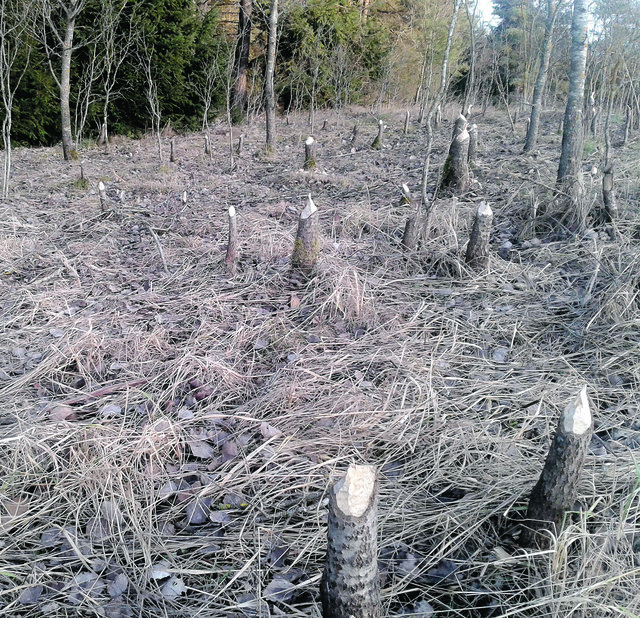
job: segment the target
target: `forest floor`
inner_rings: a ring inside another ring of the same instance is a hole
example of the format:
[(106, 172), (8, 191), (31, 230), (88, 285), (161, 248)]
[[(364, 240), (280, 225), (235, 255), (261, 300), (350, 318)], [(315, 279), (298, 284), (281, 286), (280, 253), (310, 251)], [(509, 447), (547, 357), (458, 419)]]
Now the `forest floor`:
[[(504, 113), (491, 109), (470, 119), (479, 125), (481, 145), (473, 190), (461, 196), (437, 198), (432, 237), (409, 255), (399, 246), (405, 221), (415, 207), (401, 202), (401, 183), (419, 195), (425, 134), (414, 122), (403, 136), (403, 111), (387, 110), (377, 117), (359, 109), (317, 116), (318, 169), (302, 171), (307, 116), (279, 119), (277, 157), (263, 157), (263, 124), (242, 127), (245, 147), (230, 171), (229, 139), (222, 124), (211, 129), (213, 157), (204, 156), (202, 135), (175, 136), (175, 162), (160, 163), (154, 140), (113, 140), (109, 148), (83, 149), (80, 162), (64, 163), (58, 147), (15, 150), (12, 197), (0, 203), (0, 614), (6, 616), (206, 617), (219, 616), (320, 616), (318, 589), (326, 544), (326, 490), (353, 463), (374, 464), (380, 472), (379, 523), (383, 614), (448, 617), (637, 616), (640, 611), (640, 144), (636, 136), (614, 151), (620, 218), (614, 235), (597, 228), (580, 235), (538, 234), (530, 218), (551, 199), (560, 149), (559, 112), (546, 111), (536, 155), (522, 155), (523, 123), (512, 133)], [(586, 383), (595, 425), (574, 515), (547, 550), (521, 550), (516, 539), (529, 493), (539, 475), (560, 413)], [(310, 192), (320, 211), (323, 245), (315, 275), (306, 282), (290, 275), (290, 258), (299, 214)], [(473, 214), (482, 199), (495, 211), (490, 273), (479, 276), (466, 269), (463, 258)], [(585, 158), (586, 198), (599, 206), (601, 143), (589, 138)], [(237, 209), (241, 247), (237, 274), (226, 275), (227, 208)], [(443, 162), (455, 110), (452, 105), (437, 135), (432, 164), (432, 187)], [(387, 124), (383, 150), (370, 149), (380, 116)], [(109, 202), (101, 213), (97, 182), (105, 183)], [(348, 141), (355, 123), (361, 127), (354, 146)]]

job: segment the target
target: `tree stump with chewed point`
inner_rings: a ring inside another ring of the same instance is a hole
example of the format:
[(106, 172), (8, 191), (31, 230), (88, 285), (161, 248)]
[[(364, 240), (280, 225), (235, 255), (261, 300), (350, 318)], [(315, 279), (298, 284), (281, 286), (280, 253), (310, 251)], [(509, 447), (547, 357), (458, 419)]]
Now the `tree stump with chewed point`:
[(479, 272), (485, 272), (489, 270), (490, 261), (489, 248), (493, 217), (493, 211), (487, 203), (482, 201), (478, 207), (475, 217), (473, 226), (465, 256), (465, 261), (470, 267)]
[(300, 214), (299, 219), (298, 228), (291, 260), (291, 264), (293, 269), (301, 272), (306, 275), (310, 275), (316, 264), (319, 254), (321, 245), (318, 209), (309, 194), (306, 206)]
[(323, 618), (377, 618), (381, 615), (379, 594), (377, 531), (377, 475), (374, 466), (351, 465), (342, 479), (335, 483), (330, 492), (327, 537), (327, 553), (325, 567), (320, 585), (320, 595), (322, 603)]

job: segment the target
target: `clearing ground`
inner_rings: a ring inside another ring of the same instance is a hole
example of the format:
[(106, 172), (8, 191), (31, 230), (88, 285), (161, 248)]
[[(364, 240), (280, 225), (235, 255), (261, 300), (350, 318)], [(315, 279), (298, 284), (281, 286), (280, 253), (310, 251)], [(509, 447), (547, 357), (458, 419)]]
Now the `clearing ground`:
[[(640, 417), (640, 286), (639, 142), (615, 149), (621, 218), (615, 235), (597, 229), (578, 236), (539, 234), (529, 220), (551, 197), (560, 149), (559, 112), (546, 112), (537, 154), (521, 156), (524, 126), (512, 135), (505, 115), (494, 109), (470, 119), (480, 127), (481, 145), (474, 189), (457, 199), (438, 198), (432, 238), (412, 255), (399, 246), (405, 221), (415, 207), (400, 202), (402, 182), (418, 195), (425, 135), (414, 122), (403, 136), (403, 111), (383, 111), (386, 144), (380, 152), (370, 149), (379, 118), (359, 109), (328, 115), (326, 128), (318, 131), (318, 170), (301, 171), (308, 126), (303, 115), (280, 121), (276, 158), (262, 157), (263, 124), (244, 127), (244, 149), (230, 171), (229, 138), (221, 124), (212, 130), (212, 159), (204, 155), (201, 135), (175, 136), (175, 162), (159, 163), (154, 140), (113, 140), (109, 150), (87, 148), (78, 162), (64, 163), (58, 148), (18, 149), (14, 154), (13, 196), (0, 204), (0, 469), (0, 614), (7, 616), (207, 617), (220, 616), (319, 616), (318, 587), (325, 550), (326, 489), (352, 462), (374, 464), (380, 471), (380, 561), (384, 614), (449, 617), (546, 616), (636, 616), (640, 610)], [(596, 425), (574, 515), (548, 551), (519, 549), (517, 536), (530, 491), (540, 473), (559, 414), (586, 383)], [(320, 210), (324, 243), (315, 276), (306, 282), (291, 276), (289, 264), (299, 213), (309, 192)], [(462, 261), (473, 213), (483, 198), (495, 212), (490, 274), (477, 276)], [(237, 208), (241, 247), (237, 274), (224, 272), (228, 210)], [(436, 138), (432, 186), (442, 164), (457, 107), (451, 106)], [(601, 174), (585, 174), (588, 199), (600, 204)], [(584, 168), (600, 167), (601, 147), (590, 138)], [(102, 179), (108, 191), (107, 212), (101, 212), (97, 188)], [(354, 123), (361, 125), (354, 147), (349, 141)]]

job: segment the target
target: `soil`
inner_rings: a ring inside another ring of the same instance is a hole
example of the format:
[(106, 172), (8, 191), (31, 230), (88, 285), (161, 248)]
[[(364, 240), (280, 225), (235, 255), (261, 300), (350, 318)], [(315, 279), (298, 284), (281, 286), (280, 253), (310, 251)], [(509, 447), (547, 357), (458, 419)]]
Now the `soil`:
[[(425, 133), (414, 121), (403, 135), (404, 110), (385, 110), (375, 116), (360, 108), (325, 114), (317, 123), (317, 167), (304, 171), (304, 143), (311, 130), (302, 114), (279, 119), (277, 153), (266, 157), (262, 122), (235, 128), (212, 126), (210, 158), (201, 135), (164, 135), (164, 163), (153, 140), (113, 139), (107, 150), (91, 146), (81, 150), (79, 161), (63, 162), (59, 148), (15, 149), (10, 199), (0, 202), (0, 468), (0, 613), (9, 616), (319, 616), (318, 588), (326, 544), (326, 490), (353, 462), (375, 465), (380, 475), (379, 522), (383, 614), (426, 616), (616, 616), (640, 611), (637, 583), (640, 560), (638, 453), (640, 442), (639, 215), (640, 175), (637, 138), (614, 150), (620, 221), (573, 235), (549, 218), (560, 147), (559, 110), (545, 112), (538, 151), (522, 156), (524, 124), (512, 135), (505, 113), (492, 109), (469, 119), (479, 126), (479, 152), (471, 189), (462, 195), (433, 195), (458, 107), (449, 106), (432, 154), (429, 192), (435, 203), (431, 231), (415, 252), (404, 252), (401, 243), (405, 221), (417, 208), (401, 196), (403, 182), (419, 197)], [(518, 546), (519, 527), (560, 413), (586, 383), (595, 425), (576, 507), (545, 553)], [(323, 242), (316, 270), (308, 277), (290, 271), (298, 215), (309, 193), (319, 209)], [(489, 273), (477, 274), (465, 266), (464, 254), (475, 211), (484, 199), (495, 212)], [(584, 164), (586, 195), (596, 213), (600, 206), (602, 139), (588, 137)], [(236, 209), (241, 248), (235, 275), (225, 269), (228, 207)], [(371, 149), (381, 117), (386, 125), (381, 150)], [(106, 185), (107, 203), (100, 205), (98, 182)], [(242, 131), (243, 151), (230, 156)], [(174, 137), (175, 161), (169, 162), (169, 138)]]

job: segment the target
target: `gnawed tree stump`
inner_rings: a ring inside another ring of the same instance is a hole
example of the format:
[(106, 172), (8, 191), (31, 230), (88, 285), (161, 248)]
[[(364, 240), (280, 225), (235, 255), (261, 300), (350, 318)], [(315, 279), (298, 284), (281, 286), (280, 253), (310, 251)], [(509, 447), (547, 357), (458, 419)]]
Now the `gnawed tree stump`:
[(237, 228), (236, 211), (233, 205), (228, 210), (229, 233), (227, 249), (225, 260), (225, 265), (229, 274), (235, 274), (236, 270), (236, 265), (238, 245), (239, 245)]
[(301, 272), (307, 275), (311, 273), (316, 264), (320, 249), (320, 231), (318, 210), (309, 193), (306, 206), (300, 214), (297, 233), (294, 246), (291, 262), (292, 268)]
[(609, 163), (605, 168), (603, 174), (603, 185), (602, 185), (604, 209), (604, 214), (606, 222), (613, 222), (618, 216), (618, 208), (615, 194), (614, 177), (613, 175), (614, 167), (613, 163)]
[(104, 184), (101, 180), (98, 185), (98, 189), (101, 211), (105, 212), (107, 208), (107, 200), (106, 189)]
[(206, 155), (210, 155), (210, 150), (211, 152), (210, 145), (210, 139), (208, 135), (204, 135), (204, 151)]
[(406, 135), (408, 134), (409, 125), (410, 117), (410, 113), (408, 109), (405, 113), (405, 116), (403, 130), (403, 134)]
[(354, 125), (350, 139), (351, 144), (352, 146), (354, 145), (358, 135), (359, 129), (358, 124)]
[(170, 162), (175, 162), (175, 146), (173, 137), (170, 141)]
[(409, 251), (415, 251), (417, 246), (418, 232), (416, 222), (416, 216), (414, 215), (408, 218), (406, 222), (403, 235), (402, 244), (404, 250)]
[(443, 188), (450, 188), (460, 192), (465, 191), (469, 183), (469, 173), (468, 156), (470, 136), (466, 128), (467, 123), (465, 117), (460, 115), (455, 124), (454, 129), (453, 136), (448, 155), (444, 165), (441, 186)]
[(378, 133), (376, 137), (371, 144), (371, 148), (375, 150), (381, 150), (383, 143), (383, 132), (384, 126), (382, 120), (378, 120)]
[(489, 243), (492, 226), (493, 214), (492, 210), (486, 202), (482, 201), (477, 209), (472, 230), (465, 254), (465, 261), (470, 267), (479, 272), (484, 272), (488, 271), (490, 262), (489, 251)]
[(327, 537), (327, 553), (325, 567), (320, 585), (323, 618), (379, 618), (380, 612), (377, 534), (377, 473), (373, 466), (351, 465), (342, 479), (335, 483), (330, 492)]
[(578, 487), (586, 455), (593, 431), (593, 424), (585, 385), (576, 399), (567, 406), (561, 416), (541, 476), (531, 492), (526, 516), (527, 521), (520, 538), (520, 544), (525, 547), (536, 545), (543, 547), (549, 544), (550, 537), (546, 530), (556, 535), (561, 531), (567, 512), (573, 510), (578, 491)]
[(305, 141), (305, 158), (303, 166), (303, 170), (311, 170), (315, 168), (317, 164), (317, 143), (311, 135)]
[(245, 135), (241, 134), (238, 139), (238, 143), (236, 149), (236, 154), (239, 155), (241, 154), (243, 147), (244, 140), (244, 136)]
[(474, 167), (477, 165), (477, 152), (478, 132), (478, 128), (476, 124), (473, 124), (469, 129), (469, 139), (468, 156), (468, 160), (469, 166)]

